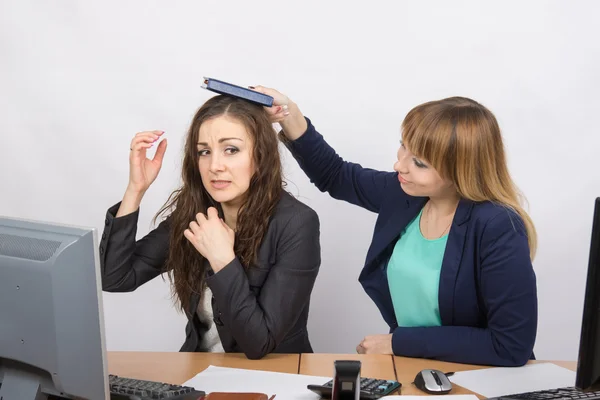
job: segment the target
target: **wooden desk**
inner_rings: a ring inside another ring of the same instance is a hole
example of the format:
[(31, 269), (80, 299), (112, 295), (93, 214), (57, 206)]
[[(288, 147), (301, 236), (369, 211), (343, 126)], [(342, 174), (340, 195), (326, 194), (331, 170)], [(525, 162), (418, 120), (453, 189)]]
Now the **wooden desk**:
[(300, 360), (300, 374), (317, 376), (332, 377), (334, 370), (333, 364), (335, 360), (357, 360), (361, 361), (361, 376), (366, 377), (384, 379), (395, 380), (394, 367), (392, 357), (388, 355), (384, 355), (372, 354), (368, 355), (350, 354), (326, 354), (316, 353), (314, 354), (302, 354)]
[(244, 354), (164, 352), (108, 352), (108, 373), (132, 378), (150, 380), (176, 384), (181, 384), (190, 379), (210, 365), (228, 367), (270, 371), (275, 372), (298, 373), (300, 356), (296, 354), (270, 354), (260, 360), (249, 360)]
[[(412, 383), (417, 373), (424, 369), (436, 369), (445, 372), (454, 372), (490, 368), (487, 366), (481, 366), (464, 364), (450, 363), (446, 362), (422, 359), (417, 359), (393, 356), (396, 374), (396, 379), (402, 383), (402, 395), (427, 395), (415, 387)], [(458, 385), (453, 385), (453, 389), (450, 394), (476, 394)], [(558, 361), (553, 363), (565, 368), (576, 370), (576, 362)], [(545, 362), (543, 361), (531, 361), (528, 363)], [(482, 400), (485, 397), (477, 395)]]
[[(454, 372), (486, 368), (490, 367), (442, 362), (423, 359), (417, 359), (384, 355), (334, 354), (271, 354), (260, 360), (248, 360), (244, 354), (160, 352), (108, 352), (108, 373), (134, 378), (181, 384), (190, 379), (211, 365), (238, 368), (330, 377), (333, 373), (333, 361), (338, 360), (360, 360), (362, 364), (361, 376), (384, 379), (394, 379), (402, 383), (401, 395), (427, 395), (415, 387), (412, 383), (417, 373), (424, 369), (436, 369), (446, 372)], [(576, 362), (558, 361), (554, 364), (576, 371)], [(455, 384), (451, 394), (471, 394), (473, 393)]]

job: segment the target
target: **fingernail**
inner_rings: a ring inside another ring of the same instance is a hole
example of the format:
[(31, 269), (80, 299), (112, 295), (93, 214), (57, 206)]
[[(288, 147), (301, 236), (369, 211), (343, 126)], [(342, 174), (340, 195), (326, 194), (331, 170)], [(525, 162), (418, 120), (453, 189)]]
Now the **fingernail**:
[(290, 114), (287, 110), (285, 113), (284, 111), (284, 116), (289, 116)]

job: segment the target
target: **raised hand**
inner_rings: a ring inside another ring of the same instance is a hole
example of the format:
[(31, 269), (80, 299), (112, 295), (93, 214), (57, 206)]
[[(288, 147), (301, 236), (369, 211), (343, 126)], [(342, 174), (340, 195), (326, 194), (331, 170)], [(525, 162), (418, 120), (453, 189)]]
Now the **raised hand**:
[(261, 86), (252, 86), (250, 88), (261, 93), (271, 96), (274, 100), (272, 107), (264, 107), (271, 121), (279, 123), (283, 129), (284, 134), (288, 139), (295, 140), (304, 134), (307, 129), (307, 123), (305, 118), (297, 105), (293, 102), (285, 95), (274, 89)]
[(284, 120), (289, 114), (288, 105), (290, 101), (287, 96), (286, 96), (274, 89), (269, 88), (265, 87), (258, 85), (260, 86), (251, 86), (250, 89), (254, 90), (261, 93), (268, 95), (274, 98), (273, 105), (272, 107), (265, 107), (266, 110), (272, 122), (280, 122)]
[(132, 140), (130, 146), (129, 165), (130, 163), (129, 182), (126, 191), (115, 217), (120, 217), (132, 213), (137, 210), (146, 191), (156, 178), (161, 168), (164, 156), (167, 146), (167, 142), (165, 138), (160, 142), (153, 158), (149, 159), (146, 157), (147, 149), (153, 146), (160, 138), (165, 133), (162, 131), (148, 131), (137, 133)]
[(167, 142), (165, 138), (159, 143), (154, 157), (150, 159), (146, 157), (147, 150), (157, 142), (163, 134), (163, 131), (144, 131), (136, 134), (131, 142), (129, 159), (130, 167), (128, 190), (139, 193), (144, 193), (154, 181), (159, 173), (167, 146)]

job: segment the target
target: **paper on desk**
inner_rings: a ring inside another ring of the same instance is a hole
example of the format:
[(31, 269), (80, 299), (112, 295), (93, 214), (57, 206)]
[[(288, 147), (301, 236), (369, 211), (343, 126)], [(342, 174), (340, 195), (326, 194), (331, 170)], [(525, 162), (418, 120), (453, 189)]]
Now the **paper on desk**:
[(270, 396), (276, 394), (275, 400), (318, 400), (320, 396), (306, 388), (308, 384), (322, 384), (328, 382), (332, 378), (273, 372), (261, 371), (211, 366), (183, 384), (208, 393), (213, 392), (255, 392), (264, 393)]
[(488, 398), (547, 389), (552, 389), (564, 387), (574, 386), (575, 382), (575, 372), (551, 363), (537, 363), (523, 366), (510, 368), (502, 367), (468, 371), (457, 372), (449, 378), (451, 382)]
[(452, 395), (449, 394), (445, 395), (428, 395), (425, 397), (421, 395), (417, 396), (418, 395), (397, 395), (385, 396), (380, 399), (382, 400), (386, 399), (409, 400), (478, 400), (477, 396), (473, 395)]

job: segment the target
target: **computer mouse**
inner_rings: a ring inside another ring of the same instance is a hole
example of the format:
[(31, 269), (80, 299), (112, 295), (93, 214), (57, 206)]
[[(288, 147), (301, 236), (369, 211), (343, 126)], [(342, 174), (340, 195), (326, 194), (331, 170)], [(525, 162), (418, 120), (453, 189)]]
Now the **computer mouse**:
[(417, 388), (429, 394), (448, 394), (452, 389), (452, 384), (446, 375), (442, 371), (431, 369), (424, 369), (417, 374), (413, 382)]

